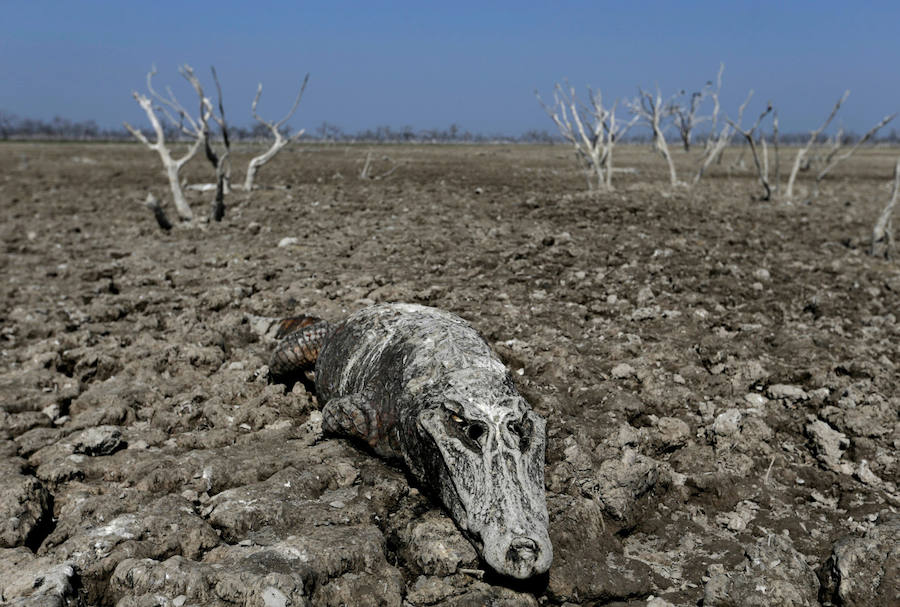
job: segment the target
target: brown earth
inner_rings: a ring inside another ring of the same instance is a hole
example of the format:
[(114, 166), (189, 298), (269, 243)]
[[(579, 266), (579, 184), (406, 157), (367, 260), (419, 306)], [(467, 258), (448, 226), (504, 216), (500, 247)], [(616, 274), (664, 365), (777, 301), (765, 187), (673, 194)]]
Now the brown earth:
[[(232, 194), (224, 222), (162, 233), (141, 203), (148, 190), (169, 198), (157, 157), (138, 145), (0, 144), (0, 205), (3, 215), (0, 406), (0, 601), (18, 605), (698, 605), (889, 605), (900, 593), (899, 447), (900, 443), (900, 268), (864, 253), (871, 226), (887, 198), (895, 150), (868, 150), (837, 170), (814, 203), (762, 203), (750, 171), (731, 167), (736, 149), (693, 190), (666, 187), (662, 162), (642, 148), (622, 148), (616, 163), (639, 172), (617, 175), (615, 192), (589, 196), (565, 146), (400, 146), (374, 149), (400, 164), (388, 179), (362, 182), (357, 176), (368, 147), (309, 145), (286, 150), (259, 173), (260, 191)], [(555, 560), (548, 578), (517, 586), (481, 571), (474, 552), (449, 519), (396, 469), (345, 441), (322, 436), (314, 395), (268, 382), (272, 319), (302, 312), (335, 319), (372, 302), (411, 301), (447, 309), (473, 322), (508, 364), (523, 394), (548, 421), (546, 482)], [(209, 180), (210, 169), (198, 158), (186, 170), (189, 182)], [(189, 192), (194, 209), (205, 214), (212, 194)], [(237, 183), (250, 150), (240, 150), (235, 166)], [(697, 159), (678, 153), (684, 174)]]

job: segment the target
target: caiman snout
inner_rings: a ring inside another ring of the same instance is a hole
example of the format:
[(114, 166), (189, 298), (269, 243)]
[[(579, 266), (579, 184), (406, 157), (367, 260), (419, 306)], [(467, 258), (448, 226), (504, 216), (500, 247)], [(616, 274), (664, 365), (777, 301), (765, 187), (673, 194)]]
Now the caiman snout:
[(502, 555), (502, 563), (490, 563), (492, 550), (486, 549), (486, 559), (498, 572), (519, 579), (525, 579), (547, 572), (552, 561), (552, 550), (549, 541), (540, 542), (526, 536), (514, 536), (510, 539), (507, 549), (498, 555)]

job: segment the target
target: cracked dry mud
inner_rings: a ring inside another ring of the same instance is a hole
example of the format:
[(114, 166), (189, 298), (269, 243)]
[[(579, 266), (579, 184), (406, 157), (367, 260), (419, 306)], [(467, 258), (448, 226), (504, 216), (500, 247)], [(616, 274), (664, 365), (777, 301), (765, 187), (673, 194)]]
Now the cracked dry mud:
[[(752, 174), (727, 170), (729, 159), (693, 191), (665, 189), (662, 166), (644, 149), (623, 148), (617, 163), (640, 171), (620, 178), (615, 192), (588, 197), (566, 147), (400, 147), (388, 152), (401, 166), (387, 181), (357, 180), (366, 147), (300, 146), (284, 152), (260, 173), (259, 182), (278, 187), (233, 195), (223, 224), (163, 234), (140, 204), (149, 188), (162, 197), (166, 189), (156, 157), (137, 146), (23, 144), (0, 145), (3, 271), (0, 390), (0, 603), (15, 605), (651, 605), (889, 605), (900, 593), (898, 466), (900, 391), (900, 269), (864, 255), (865, 238), (886, 197), (894, 152), (866, 151), (837, 173), (814, 204), (756, 203)], [(405, 300), (440, 307), (470, 320), (509, 366), (521, 391), (548, 423), (546, 482), (555, 560), (548, 577), (528, 585), (512, 585), (489, 574), (453, 524), (402, 472), (343, 440), (323, 438), (314, 395), (267, 381), (272, 319), (301, 312), (334, 319), (368, 304)], [(187, 168), (188, 181), (208, 179), (200, 158)], [(208, 209), (208, 194), (190, 193), (197, 211)]]

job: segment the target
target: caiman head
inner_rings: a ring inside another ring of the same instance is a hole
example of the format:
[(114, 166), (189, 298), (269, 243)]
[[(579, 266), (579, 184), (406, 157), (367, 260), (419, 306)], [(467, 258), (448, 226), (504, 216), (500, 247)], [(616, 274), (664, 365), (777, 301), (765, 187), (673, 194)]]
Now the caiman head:
[(501, 574), (522, 579), (545, 573), (552, 563), (552, 548), (548, 532), (548, 517), (544, 485), (545, 421), (533, 411), (515, 389), (509, 377), (502, 383), (481, 381), (476, 372), (473, 376), (458, 378), (428, 399), (428, 405), (417, 413), (421, 452), (417, 454), (420, 466), (410, 466), (427, 476), (422, 482), (435, 488), (444, 505), (489, 566)]

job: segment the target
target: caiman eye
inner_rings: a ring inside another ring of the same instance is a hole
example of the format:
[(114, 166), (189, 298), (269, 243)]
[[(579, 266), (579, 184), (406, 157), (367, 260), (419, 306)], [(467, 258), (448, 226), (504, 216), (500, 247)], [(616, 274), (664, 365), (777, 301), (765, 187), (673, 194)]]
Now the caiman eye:
[(484, 429), (480, 424), (469, 424), (466, 430), (466, 433), (471, 440), (476, 441), (483, 435)]
[(519, 449), (524, 452), (528, 447), (530, 443), (530, 438), (532, 427), (530, 420), (526, 417), (521, 418), (523, 419), (508, 423), (508, 428), (513, 435), (517, 437), (519, 444)]
[(456, 424), (456, 428), (472, 441), (477, 443), (478, 439), (483, 435), (485, 430), (482, 424), (475, 422), (471, 422), (455, 414), (451, 414), (450, 419)]

